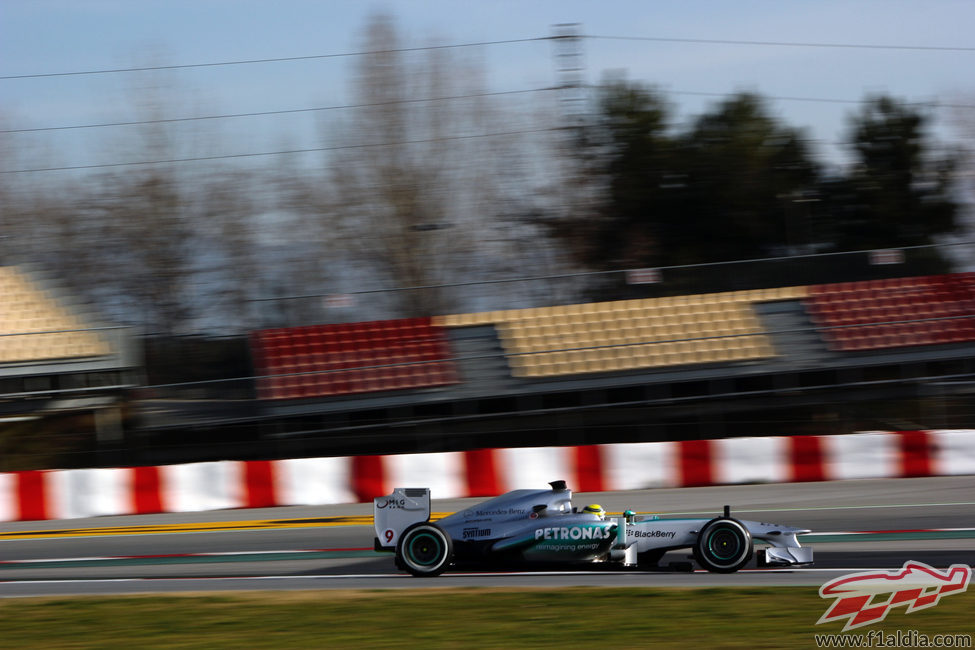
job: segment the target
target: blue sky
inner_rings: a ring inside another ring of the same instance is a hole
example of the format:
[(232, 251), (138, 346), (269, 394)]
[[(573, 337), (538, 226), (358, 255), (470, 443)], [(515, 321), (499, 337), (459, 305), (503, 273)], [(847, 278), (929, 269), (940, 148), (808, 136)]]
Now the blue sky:
[[(960, 0), (709, 1), (687, 2), (541, 0), (478, 2), (459, 0), (313, 1), (153, 0), (0, 0), (0, 76), (90, 70), (160, 64), (185, 64), (354, 52), (362, 49), (362, 29), (371, 13), (388, 12), (403, 30), (407, 46), (516, 39), (549, 36), (554, 23), (576, 22), (586, 34), (724, 40), (974, 47), (975, 2)], [(868, 93), (885, 92), (910, 101), (940, 101), (975, 104), (975, 51), (909, 51), (589, 40), (583, 45), (587, 81), (596, 82), (606, 70), (624, 70), (630, 79), (656, 84), (672, 93), (678, 120), (687, 120), (716, 99), (684, 93), (728, 93), (747, 88), (768, 96), (858, 100)], [(165, 76), (180, 94), (175, 116), (280, 110), (349, 103), (351, 57), (304, 61), (178, 70)], [(129, 118), (129, 99), (157, 81), (142, 73), (113, 74), (0, 80), (0, 114), (5, 130), (95, 123)], [(124, 127), (9, 135), (14, 146), (31, 158), (61, 165), (82, 165), (126, 159)], [(301, 114), (195, 124), (202, 134), (215, 129), (224, 136), (214, 155), (316, 145), (315, 117)], [(534, 42), (477, 48), (492, 91), (539, 88), (556, 82), (551, 42)], [(856, 105), (782, 100), (771, 103), (774, 113), (793, 126), (807, 128), (825, 161), (842, 159), (835, 144), (843, 140), (845, 121)], [(952, 138), (947, 113), (938, 112), (939, 138)]]

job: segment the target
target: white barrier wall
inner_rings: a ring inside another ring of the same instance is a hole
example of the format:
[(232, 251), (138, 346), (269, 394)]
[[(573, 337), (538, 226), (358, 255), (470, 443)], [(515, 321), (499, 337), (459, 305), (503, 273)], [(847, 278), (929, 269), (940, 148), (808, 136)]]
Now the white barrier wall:
[(933, 436), (936, 464), (936, 472), (940, 475), (975, 475), (975, 446), (972, 442), (975, 437), (975, 430), (939, 430), (928, 432)]
[(411, 454), (386, 457), (386, 480), (390, 487), (429, 487), (432, 494), (442, 498), (454, 498), (467, 496), (464, 455), (460, 452), (446, 453)]
[(543, 487), (552, 480), (564, 480), (577, 492), (749, 483), (929, 476), (975, 475), (975, 430), (870, 432), (836, 436), (751, 437), (714, 440), (595, 445), (583, 447), (537, 447), (387, 456), (295, 459), (272, 461), (225, 461), (154, 467), (20, 472), (0, 474), (0, 521), (70, 518), (157, 512), (190, 512), (231, 508), (366, 502), (397, 487), (430, 487), (435, 498), (490, 496), (518, 488)]
[(352, 485), (350, 461), (346, 458), (307, 458), (283, 460), (275, 462), (276, 474), (276, 485), (282, 505), (319, 505), (331, 503), (348, 503), (357, 501)]
[(713, 441), (713, 449), (715, 454), (714, 463), (717, 473), (717, 482), (728, 484), (753, 483), (776, 483), (789, 481), (789, 465), (787, 445), (788, 439), (779, 437), (753, 437), (749, 438), (730, 438)]
[(245, 503), (242, 497), (243, 484), (241, 480), (240, 463), (231, 461), (212, 462), (165, 466), (161, 467), (163, 487), (162, 493), (164, 509), (171, 512), (190, 512), (234, 508), (241, 507)]
[(633, 490), (677, 486), (677, 479), (673, 469), (676, 464), (676, 444), (668, 442), (651, 442), (647, 443), (613, 444), (604, 446), (604, 461), (609, 469), (607, 473), (610, 490)]

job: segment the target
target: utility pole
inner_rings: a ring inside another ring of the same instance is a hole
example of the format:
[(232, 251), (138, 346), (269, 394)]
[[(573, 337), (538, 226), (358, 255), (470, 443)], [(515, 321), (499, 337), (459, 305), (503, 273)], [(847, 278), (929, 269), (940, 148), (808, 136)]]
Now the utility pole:
[(555, 49), (554, 53), (558, 88), (562, 105), (562, 115), (566, 126), (573, 130), (580, 128), (584, 125), (587, 108), (587, 90), (584, 77), (585, 69), (582, 44), (583, 37), (580, 33), (581, 23), (566, 23), (553, 25), (553, 41)]
[[(592, 188), (587, 166), (585, 141), (587, 136), (588, 116), (590, 108), (589, 89), (585, 81), (585, 65), (583, 53), (583, 38), (580, 23), (553, 24), (552, 37), (556, 81), (561, 107), (561, 131), (557, 137), (557, 151), (555, 155), (559, 157), (554, 166), (559, 190), (556, 199), (559, 218), (567, 219), (570, 223), (580, 215), (588, 213), (592, 200)], [(576, 296), (577, 290), (573, 287), (551, 280), (547, 292), (551, 304), (558, 304)], [(553, 275), (560, 256), (549, 250), (546, 261)]]

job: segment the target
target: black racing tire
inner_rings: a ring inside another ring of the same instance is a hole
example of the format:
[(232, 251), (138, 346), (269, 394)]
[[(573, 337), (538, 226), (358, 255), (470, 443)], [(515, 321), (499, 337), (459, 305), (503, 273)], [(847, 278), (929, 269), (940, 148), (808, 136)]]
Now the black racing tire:
[(453, 546), (449, 535), (437, 525), (424, 522), (411, 525), (401, 536), (397, 544), (396, 555), (397, 565), (415, 577), (433, 577), (441, 574), (449, 566), (453, 553)]
[(694, 547), (694, 559), (704, 568), (711, 572), (720, 573), (733, 573), (744, 567), (751, 559), (753, 552), (753, 543), (752, 536), (744, 525), (736, 519), (720, 517), (711, 520), (702, 527)]

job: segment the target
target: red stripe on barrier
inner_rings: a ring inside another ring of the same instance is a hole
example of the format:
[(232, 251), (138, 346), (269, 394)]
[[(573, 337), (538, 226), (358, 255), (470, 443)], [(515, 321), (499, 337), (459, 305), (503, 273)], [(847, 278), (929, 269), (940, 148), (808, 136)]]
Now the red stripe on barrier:
[(570, 487), (580, 492), (599, 492), (604, 491), (604, 477), (601, 448), (597, 445), (578, 446), (572, 449), (576, 474), (575, 485)]
[(714, 484), (712, 465), (711, 440), (694, 440), (692, 441), (679, 441), (678, 445), (679, 465), (679, 485), (683, 487), (705, 486)]
[(351, 470), (352, 488), (357, 497), (359, 502), (370, 502), (376, 497), (387, 495), (387, 491), (384, 483), (384, 466), (382, 456), (352, 456)]
[(244, 468), (245, 507), (269, 507), (279, 505), (276, 498), (273, 465), (271, 461), (263, 460), (259, 461), (245, 461)]
[(809, 482), (826, 480), (822, 440), (820, 436), (792, 436), (788, 438), (789, 444), (789, 482)]
[(132, 468), (132, 500), (135, 514), (147, 514), (163, 512), (164, 508), (162, 504), (160, 471), (158, 467), (152, 466)]
[(16, 483), (19, 520), (41, 520), (49, 518), (46, 505), (47, 499), (44, 471), (28, 471), (16, 472)]
[(498, 479), (495, 455), (495, 449), (479, 449), (465, 452), (463, 455), (465, 466), (467, 496), (474, 497), (500, 495), (503, 491)]
[(900, 448), (900, 477), (925, 477), (933, 475), (932, 460), (932, 450), (931, 439), (927, 431), (904, 431), (893, 434), (899, 436)]

